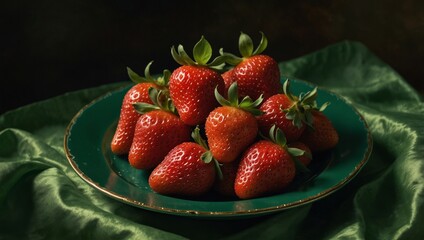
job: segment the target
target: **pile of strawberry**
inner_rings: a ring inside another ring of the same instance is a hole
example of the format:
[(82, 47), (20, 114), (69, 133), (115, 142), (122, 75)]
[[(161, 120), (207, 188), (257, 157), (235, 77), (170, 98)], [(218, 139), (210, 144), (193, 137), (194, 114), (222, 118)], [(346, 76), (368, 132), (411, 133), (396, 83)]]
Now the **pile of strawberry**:
[(220, 50), (220, 55), (211, 61), (212, 49), (209, 43), (203, 36), (193, 49), (193, 59), (189, 57), (182, 45), (170, 48), (172, 56), (181, 66), (172, 71), (165, 70), (161, 76), (155, 78), (150, 75), (151, 62), (147, 65), (143, 78), (128, 68), (129, 78), (136, 83), (125, 95), (116, 131), (111, 143), (112, 153), (119, 155), (128, 155), (129, 163), (135, 168), (151, 172), (148, 179), (151, 189), (160, 194), (178, 196), (198, 196), (213, 191), (226, 196), (233, 196), (243, 199), (248, 199), (282, 192), (290, 185), (297, 174), (306, 171), (315, 153), (329, 150), (337, 145), (339, 137), (330, 120), (322, 113), (327, 104), (317, 107), (317, 89), (295, 96), (289, 91), (290, 81), (280, 84), (280, 72), (277, 62), (271, 57), (261, 53), (266, 49), (268, 42), (263, 33), (259, 46), (255, 50), (252, 40), (248, 35), (241, 33), (239, 40), (240, 57)]

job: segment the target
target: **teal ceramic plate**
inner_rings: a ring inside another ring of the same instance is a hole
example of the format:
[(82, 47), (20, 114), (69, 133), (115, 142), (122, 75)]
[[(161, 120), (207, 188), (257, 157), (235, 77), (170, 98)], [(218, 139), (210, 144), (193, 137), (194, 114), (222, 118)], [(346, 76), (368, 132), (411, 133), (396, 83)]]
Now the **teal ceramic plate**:
[[(318, 105), (330, 100), (331, 104), (324, 113), (330, 118), (340, 135), (340, 141), (337, 147), (330, 152), (322, 155), (315, 159), (317, 163), (311, 167), (317, 176), (306, 185), (295, 184), (286, 192), (281, 194), (248, 200), (224, 199), (212, 194), (198, 199), (187, 199), (164, 196), (153, 192), (148, 185), (148, 173), (131, 167), (125, 157), (120, 157), (111, 153), (109, 146), (119, 116), (122, 99), (129, 87), (104, 95), (83, 108), (72, 120), (67, 129), (64, 140), (64, 145), (70, 164), (79, 176), (89, 184), (109, 196), (122, 202), (142, 208), (163, 213), (186, 216), (221, 218), (256, 216), (267, 214), (311, 203), (325, 197), (341, 188), (356, 176), (367, 161), (372, 149), (372, 140), (365, 120), (353, 107), (340, 97), (323, 89), (319, 89), (318, 96)], [(291, 80), (291, 90), (295, 93), (306, 92), (315, 87), (305, 81)]]

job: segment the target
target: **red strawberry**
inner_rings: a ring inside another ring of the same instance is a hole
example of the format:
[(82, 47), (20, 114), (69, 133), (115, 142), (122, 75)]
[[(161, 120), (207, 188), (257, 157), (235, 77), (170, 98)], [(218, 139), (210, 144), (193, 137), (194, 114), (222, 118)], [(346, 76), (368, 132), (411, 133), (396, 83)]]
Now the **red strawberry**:
[(266, 49), (268, 41), (264, 34), (261, 31), (262, 38), (260, 43), (254, 52), (252, 39), (247, 34), (241, 33), (239, 39), (239, 49), (241, 56), (241, 58), (229, 53), (224, 53), (221, 48), (221, 55), (226, 57), (226, 62), (234, 66), (234, 69), (230, 71), (229, 75), (230, 83), (237, 81), (239, 86), (239, 97), (249, 96), (253, 99), (257, 99), (261, 94), (265, 100), (274, 94), (278, 93), (280, 84), (280, 71), (277, 62), (271, 57), (261, 53)]
[(211, 111), (219, 105), (214, 96), (214, 90), (217, 86), (220, 92), (224, 91), (225, 86), (223, 78), (215, 69), (222, 68), (224, 61), (222, 56), (218, 57), (212, 62), (208, 64), (212, 54), (212, 50), (208, 41), (202, 36), (200, 40), (194, 47), (193, 51), (194, 61), (189, 57), (180, 44), (177, 53), (174, 47), (171, 48), (171, 52), (174, 59), (182, 66), (174, 70), (170, 77), (169, 86), (170, 96), (173, 101), (182, 121), (188, 125), (194, 126), (204, 123), (210, 111)]
[(311, 124), (311, 110), (317, 106), (315, 100), (317, 96), (317, 88), (305, 94), (302, 94), (298, 97), (293, 95), (289, 90), (289, 80), (286, 80), (283, 86), (284, 93), (274, 95), (262, 103), (260, 109), (264, 114), (258, 117), (258, 122), (260, 130), (262, 134), (268, 133), (272, 125), (276, 125), (276, 127), (281, 129), (284, 133), (288, 142), (298, 141), (307, 124)]
[(271, 140), (260, 140), (249, 147), (243, 154), (237, 173), (235, 181), (235, 192), (238, 197), (244, 199), (248, 199), (282, 192), (293, 180), (296, 174), (296, 168), (295, 159), (293, 159), (292, 154), (299, 155), (304, 153), (297, 149), (288, 148), (282, 131), (273, 127), (270, 131)]
[(164, 159), (152, 172), (149, 178), (149, 184), (152, 190), (161, 194), (168, 195), (196, 196), (206, 193), (212, 186), (215, 180), (215, 167), (213, 163), (206, 163), (201, 160), (201, 156), (208, 150), (193, 142), (185, 142), (178, 145), (169, 152)]
[(153, 105), (141, 103), (135, 104), (136, 109), (142, 114), (138, 120), (136, 126), (133, 140), (130, 151), (128, 156), (129, 162), (133, 167), (140, 169), (151, 169), (157, 166), (163, 159), (168, 152), (177, 145), (183, 142), (190, 140), (190, 134), (191, 130), (189, 126), (185, 125), (177, 115), (172, 112), (172, 106), (166, 98), (163, 104), (158, 101), (161, 97), (160, 91), (158, 94), (156, 90), (152, 89), (148, 92), (156, 105)]
[(216, 160), (221, 163), (230, 162), (234, 161), (256, 138), (258, 131), (257, 119), (254, 116), (261, 113), (256, 107), (261, 103), (262, 99), (261, 97), (254, 102), (248, 97), (246, 97), (239, 103), (237, 92), (237, 81), (230, 86), (228, 93), (228, 100), (224, 99), (215, 89), (215, 94), (216, 98), (223, 106), (217, 108), (211, 112), (207, 118), (205, 125), (205, 129), (211, 153)]
[(146, 66), (145, 73), (146, 77), (141, 77), (134, 72), (129, 68), (127, 68), (128, 74), (131, 80), (136, 84), (128, 90), (124, 97), (121, 107), (119, 121), (110, 146), (113, 153), (119, 155), (128, 153), (132, 143), (135, 127), (137, 120), (140, 116), (136, 111), (133, 106), (134, 103), (139, 102), (152, 103), (148, 95), (148, 89), (152, 87), (160, 89), (166, 87), (169, 76), (169, 72), (164, 71), (164, 75), (156, 79), (152, 78), (149, 73), (152, 62), (151, 62)]
[(216, 172), (216, 165), (212, 162), (212, 158), (208, 151), (207, 147), (202, 139), (200, 139), (198, 127), (193, 133), (193, 137), (196, 142), (185, 142), (178, 145), (169, 152), (161, 163), (154, 169), (149, 177), (149, 186), (156, 192), (166, 195), (193, 196), (197, 196), (205, 193), (211, 189), (215, 180)]
[(312, 123), (312, 127), (306, 129), (300, 138), (300, 142), (301, 141), (308, 145), (311, 151), (323, 151), (328, 150), (334, 148), (338, 144), (339, 140), (339, 136), (337, 131), (328, 117), (324, 115), (324, 113), (315, 109), (312, 113), (312, 117), (313, 121)]

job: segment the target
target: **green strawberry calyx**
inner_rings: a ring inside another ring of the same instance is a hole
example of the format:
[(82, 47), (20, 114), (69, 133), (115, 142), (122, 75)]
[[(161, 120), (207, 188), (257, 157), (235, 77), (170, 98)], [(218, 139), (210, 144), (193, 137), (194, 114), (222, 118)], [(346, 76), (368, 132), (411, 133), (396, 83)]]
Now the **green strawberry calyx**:
[(281, 109), (284, 112), (287, 119), (292, 120), (293, 125), (299, 128), (301, 128), (304, 122), (309, 127), (313, 128), (313, 121), (312, 112), (313, 110), (324, 111), (330, 103), (328, 101), (319, 107), (316, 100), (318, 95), (318, 91), (316, 87), (312, 90), (305, 93), (301, 93), (299, 96), (295, 96), (290, 92), (289, 88), (290, 84), (290, 80), (288, 78), (283, 85), (283, 93), (291, 100), (292, 104), (289, 108)]
[(212, 56), (212, 48), (210, 44), (202, 34), (200, 41), (197, 42), (193, 48), (193, 59), (189, 56), (182, 45), (178, 45), (177, 51), (173, 45), (171, 48), (171, 54), (174, 59), (178, 64), (182, 65), (201, 66), (208, 67), (215, 70), (222, 70), (225, 65), (225, 56), (219, 56), (215, 58), (210, 62), (209, 61)]
[(148, 93), (149, 97), (153, 103), (153, 104), (142, 102), (133, 103), (133, 106), (138, 113), (142, 114), (155, 110), (162, 110), (170, 112), (177, 115), (177, 112), (175, 107), (171, 99), (167, 93), (167, 91), (159, 90), (153, 87), (148, 88)]
[(261, 40), (259, 44), (256, 49), (254, 49), (254, 45), (252, 40), (250, 36), (242, 32), (240, 33), (239, 39), (238, 46), (241, 57), (235, 55), (231, 53), (224, 52), (223, 48), (222, 47), (219, 51), (221, 56), (225, 56), (225, 59), (228, 64), (235, 66), (237, 65), (245, 59), (249, 58), (249, 57), (261, 54), (267, 47), (268, 43), (268, 41), (264, 33), (260, 32), (261, 36)]
[(306, 151), (296, 148), (290, 147), (288, 147), (286, 138), (282, 130), (274, 125), (270, 128), (269, 133), (269, 138), (267, 138), (263, 136), (262, 137), (271, 141), (283, 148), (291, 155), (293, 161), (294, 161), (296, 168), (297, 169), (302, 172), (307, 173), (311, 171), (303, 164), (299, 161), (297, 157), (302, 156), (308, 154)]
[(144, 73), (145, 76), (141, 76), (132, 70), (131, 68), (127, 67), (127, 72), (129, 77), (131, 81), (137, 84), (140, 83), (153, 83), (159, 86), (163, 87), (167, 87), (169, 82), (169, 80), (171, 73), (168, 69), (163, 70), (163, 74), (157, 77), (156, 78), (152, 76), (150, 72), (150, 68), (153, 62), (151, 60), (145, 68)]
[(263, 100), (263, 96), (261, 94), (254, 102), (249, 96), (245, 96), (241, 101), (239, 101), (238, 92), (238, 86), (237, 82), (233, 82), (230, 86), (228, 90), (228, 99), (225, 99), (218, 91), (217, 87), (216, 87), (214, 92), (216, 100), (223, 106), (229, 106), (238, 108), (248, 112), (255, 116), (263, 115), (262, 111), (258, 109), (259, 105), (261, 104)]
[(202, 162), (208, 164), (212, 162), (213, 162), (214, 165), (217, 173), (218, 178), (221, 180), (223, 179), (223, 176), (219, 162), (215, 159), (209, 149), (207, 142), (202, 137), (200, 133), (200, 129), (199, 126), (196, 126), (191, 135), (194, 141), (202, 147), (207, 150), (207, 151), (202, 154), (201, 157)]

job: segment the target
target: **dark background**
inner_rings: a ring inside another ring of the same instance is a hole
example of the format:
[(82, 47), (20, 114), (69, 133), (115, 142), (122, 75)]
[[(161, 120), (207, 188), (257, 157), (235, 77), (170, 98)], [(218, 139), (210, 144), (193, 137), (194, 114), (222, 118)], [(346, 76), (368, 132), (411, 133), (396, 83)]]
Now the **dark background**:
[(187, 1), (94, 0), (10, 0), (0, 2), (1, 61), (0, 66), (1, 91), (0, 113), (37, 101), (45, 99), (71, 91), (119, 81), (128, 81), (125, 68), (129, 66), (141, 74), (149, 60), (156, 60), (152, 67), (152, 73), (160, 72), (165, 68), (171, 69), (177, 66), (171, 58), (170, 47), (182, 43), (189, 51), (202, 34), (212, 43), (216, 54), (219, 47), (224, 47), (229, 51), (236, 52), (239, 32), (243, 31), (251, 35), (256, 44), (260, 38), (259, 31), (264, 31), (269, 40), (269, 46), (266, 52), (278, 61), (290, 60), (344, 39), (360, 41), (384, 61), (390, 65), (421, 93), (424, 89), (424, 84), (421, 80), (424, 72), (424, 1), (414, 0), (365, 0), (351, 1), (343, 0), (299, 1), (217, 1), (193, 4)]

